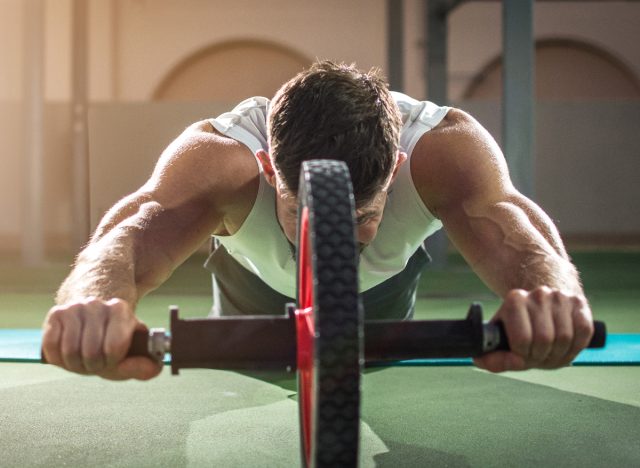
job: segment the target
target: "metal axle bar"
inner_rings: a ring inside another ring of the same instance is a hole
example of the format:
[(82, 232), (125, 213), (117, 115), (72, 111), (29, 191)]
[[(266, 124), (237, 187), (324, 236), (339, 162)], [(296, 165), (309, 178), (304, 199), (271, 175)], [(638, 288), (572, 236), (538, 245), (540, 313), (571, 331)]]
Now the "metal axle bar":
[[(171, 352), (172, 373), (177, 374), (180, 368), (204, 368), (234, 370), (283, 370), (292, 371), (297, 368), (297, 353), (295, 321), (290, 307), (288, 315), (276, 316), (250, 316), (179, 320), (177, 307), (171, 306), (171, 336), (162, 329), (153, 329), (149, 332), (136, 332), (130, 354), (145, 355), (161, 360), (167, 352)], [(505, 333), (501, 323), (482, 322), (482, 306), (473, 303), (465, 320), (396, 321), (392, 320), (368, 321), (364, 323), (364, 348), (365, 364), (379, 366), (399, 360), (418, 359), (474, 357), (498, 349), (509, 349)], [(589, 347), (603, 347), (606, 333), (603, 322), (596, 322), (596, 332)]]

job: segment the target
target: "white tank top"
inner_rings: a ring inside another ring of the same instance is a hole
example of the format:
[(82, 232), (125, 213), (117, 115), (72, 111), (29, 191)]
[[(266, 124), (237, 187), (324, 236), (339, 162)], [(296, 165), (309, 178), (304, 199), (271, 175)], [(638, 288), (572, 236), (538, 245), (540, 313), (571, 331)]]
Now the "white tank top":
[[(412, 181), (409, 160), (400, 169), (396, 179), (390, 189), (382, 220), (376, 238), (361, 252), (359, 269), (360, 290), (365, 291), (381, 283), (404, 269), (408, 260), (426, 238), (441, 228), (442, 224), (424, 205)], [(261, 171), (258, 193), (254, 206), (239, 230), (232, 236), (217, 236), (220, 242), (239, 263), (259, 277), (272, 288), (288, 297), (295, 297), (296, 275), (295, 261), (288, 243), (277, 221), (275, 189), (268, 184)], [(268, 151), (267, 123), (266, 122), (270, 101), (263, 97), (255, 97), (243, 101), (230, 112), (225, 113), (210, 121), (217, 131), (246, 145), (254, 155), (260, 150)], [(402, 114), (403, 126), (401, 132), (400, 147), (410, 158), (415, 145), (423, 134), (433, 128), (445, 117), (450, 108), (438, 106), (430, 102), (421, 102), (400, 93), (392, 92)]]

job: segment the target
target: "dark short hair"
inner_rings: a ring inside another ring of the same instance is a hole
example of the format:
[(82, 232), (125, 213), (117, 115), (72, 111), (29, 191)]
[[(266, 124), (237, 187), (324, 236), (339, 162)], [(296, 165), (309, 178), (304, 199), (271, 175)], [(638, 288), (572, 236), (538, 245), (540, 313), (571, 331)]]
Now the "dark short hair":
[(364, 73), (352, 65), (321, 60), (287, 82), (276, 94), (272, 103), (268, 119), (270, 154), (289, 191), (297, 194), (300, 168), (303, 161), (311, 159), (338, 159), (346, 162), (350, 171), (357, 205), (367, 204), (382, 187), (392, 170), (399, 143), (399, 134), (402, 123), (399, 110), (384, 80), (376, 68)]

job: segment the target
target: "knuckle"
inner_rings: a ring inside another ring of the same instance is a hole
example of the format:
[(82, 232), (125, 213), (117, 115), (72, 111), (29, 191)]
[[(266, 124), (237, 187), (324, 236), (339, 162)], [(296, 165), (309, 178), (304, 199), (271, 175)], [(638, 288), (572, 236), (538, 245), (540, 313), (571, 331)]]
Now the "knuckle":
[(504, 302), (510, 305), (520, 304), (525, 300), (527, 296), (527, 292), (521, 289), (513, 289), (508, 292), (505, 297)]
[(551, 299), (553, 304), (556, 305), (562, 305), (567, 303), (568, 299), (567, 295), (561, 291), (559, 290), (553, 290), (551, 293)]
[(63, 320), (67, 317), (71, 316), (75, 314), (80, 310), (82, 306), (74, 303), (74, 304), (57, 305), (50, 309), (49, 316), (54, 320)]
[(534, 289), (534, 292), (536, 292), (540, 294), (547, 295), (551, 294), (553, 290), (548, 286), (544, 285), (543, 285)]
[(581, 295), (576, 295), (578, 296), (573, 296), (571, 299), (572, 304), (575, 309), (580, 310), (586, 308), (587, 304), (586, 298), (585, 297)]
[(82, 302), (82, 304), (86, 305), (93, 306), (100, 304), (101, 301), (99, 299), (94, 296), (87, 296)]
[(68, 323), (73, 323), (77, 325), (83, 322), (83, 318), (86, 314), (86, 309), (83, 307), (74, 307), (69, 309), (67, 313), (64, 316), (64, 320)]
[(65, 318), (68, 317), (75, 317), (81, 314), (85, 308), (84, 304), (80, 303), (75, 303), (67, 305), (61, 308), (60, 316)]
[(106, 303), (110, 314), (119, 318), (125, 318), (131, 315), (128, 305), (125, 301), (118, 299), (114, 299)]
[(531, 291), (529, 296), (535, 303), (540, 303), (548, 299), (552, 293), (551, 289), (546, 286), (540, 286)]
[(48, 321), (52, 322), (53, 321), (60, 321), (63, 316), (64, 316), (66, 308), (61, 307), (59, 306), (58, 306), (51, 308), (48, 314)]
[(126, 303), (123, 299), (117, 298), (112, 298), (106, 302), (107, 304), (111, 306), (115, 306), (122, 307), (126, 305)]
[(48, 315), (56, 315), (61, 313), (66, 307), (67, 306), (61, 305), (55, 305), (49, 309)]

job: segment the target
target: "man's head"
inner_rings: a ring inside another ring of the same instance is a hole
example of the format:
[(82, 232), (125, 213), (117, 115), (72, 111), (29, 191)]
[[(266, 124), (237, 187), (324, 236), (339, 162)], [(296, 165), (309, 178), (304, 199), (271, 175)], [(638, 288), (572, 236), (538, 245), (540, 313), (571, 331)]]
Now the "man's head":
[[(321, 158), (345, 161), (350, 171), (358, 211), (363, 213), (361, 221), (376, 218), (375, 231), (379, 223), (386, 198), (386, 192), (395, 171), (407, 156), (399, 153), (399, 136), (402, 123), (398, 108), (381, 76), (374, 70), (363, 72), (351, 65), (323, 61), (302, 72), (283, 85), (273, 98), (268, 117), (269, 149), (270, 159), (266, 154), (258, 155), (268, 178), (278, 191), (278, 217), (290, 240), (291, 236), (282, 217), (284, 210), (291, 212), (290, 218), (295, 219), (295, 200), (297, 192), (302, 161)], [(362, 244), (376, 236), (374, 231), (372, 235), (362, 235)], [(379, 217), (371, 216), (378, 211)]]
[(309, 69), (297, 75), (283, 86), (273, 99), (268, 119), (269, 140), (271, 157), (286, 186), (292, 193), (297, 193), (301, 161), (318, 158), (326, 158), (344, 160), (349, 167), (358, 205), (367, 203), (384, 185), (394, 166), (398, 146), (401, 123), (399, 111), (384, 81), (375, 70), (364, 73), (353, 66), (325, 61), (316, 63)]

